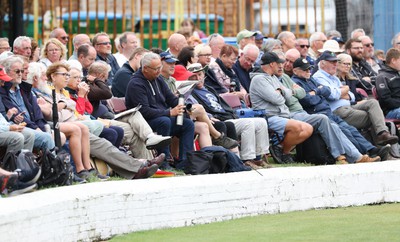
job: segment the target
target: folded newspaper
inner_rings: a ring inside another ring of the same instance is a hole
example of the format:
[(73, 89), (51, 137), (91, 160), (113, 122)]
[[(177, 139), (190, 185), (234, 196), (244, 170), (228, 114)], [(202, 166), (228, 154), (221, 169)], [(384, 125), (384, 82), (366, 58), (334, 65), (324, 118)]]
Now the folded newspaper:
[(119, 113), (117, 115), (116, 113), (113, 119), (115, 120), (122, 117), (130, 114), (139, 110), (142, 106), (140, 104), (135, 107)]
[(192, 91), (195, 87), (198, 82), (199, 81), (176, 81), (175, 84), (176, 87), (178, 92), (183, 95), (185, 100), (190, 96)]

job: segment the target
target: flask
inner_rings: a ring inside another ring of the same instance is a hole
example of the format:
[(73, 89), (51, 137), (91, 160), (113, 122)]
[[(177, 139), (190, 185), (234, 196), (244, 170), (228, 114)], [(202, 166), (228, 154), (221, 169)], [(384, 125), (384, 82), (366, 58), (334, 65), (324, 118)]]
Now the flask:
[[(182, 113), (178, 115), (176, 119), (176, 125), (182, 125), (183, 123), (183, 113)], [(179, 96), (178, 106), (179, 105), (183, 105), (184, 103), (184, 97), (181, 93)]]

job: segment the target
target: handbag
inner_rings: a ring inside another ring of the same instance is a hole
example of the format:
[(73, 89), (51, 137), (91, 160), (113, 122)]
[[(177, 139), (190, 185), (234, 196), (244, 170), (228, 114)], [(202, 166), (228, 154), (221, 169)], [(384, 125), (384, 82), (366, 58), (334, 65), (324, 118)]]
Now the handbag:
[(213, 158), (213, 154), (201, 150), (199, 151), (189, 151), (186, 153), (187, 157), (187, 163), (185, 167), (184, 168), (184, 172), (187, 174), (197, 175), (200, 174), (209, 174), (210, 164), (211, 163)]

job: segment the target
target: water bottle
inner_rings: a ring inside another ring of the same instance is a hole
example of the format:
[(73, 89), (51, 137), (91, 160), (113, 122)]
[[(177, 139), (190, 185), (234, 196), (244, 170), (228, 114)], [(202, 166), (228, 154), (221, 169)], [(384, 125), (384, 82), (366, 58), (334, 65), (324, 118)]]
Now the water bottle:
[[(178, 115), (176, 119), (176, 125), (182, 125), (183, 123), (183, 113), (182, 113)], [(184, 105), (184, 97), (181, 93), (179, 96), (178, 106), (179, 105)]]
[(236, 83), (234, 81), (230, 83), (229, 93), (230, 92), (235, 92), (236, 87)]

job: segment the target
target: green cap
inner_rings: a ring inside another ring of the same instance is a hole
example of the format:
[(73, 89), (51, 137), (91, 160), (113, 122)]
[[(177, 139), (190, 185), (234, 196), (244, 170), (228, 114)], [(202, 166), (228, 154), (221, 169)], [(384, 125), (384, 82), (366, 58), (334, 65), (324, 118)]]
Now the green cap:
[(237, 37), (237, 44), (239, 44), (242, 39), (251, 37), (257, 35), (257, 32), (253, 32), (246, 29), (243, 30), (238, 33), (236, 39)]

